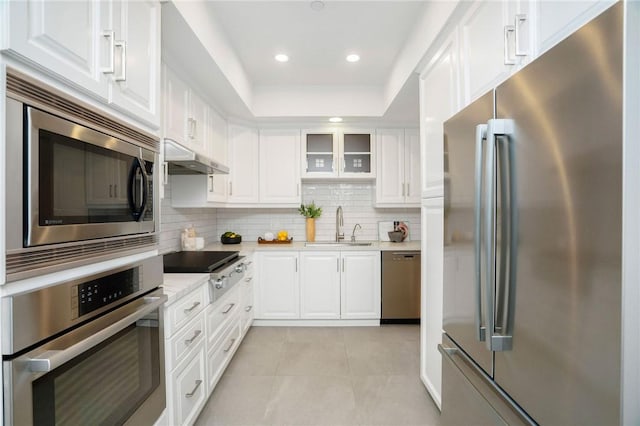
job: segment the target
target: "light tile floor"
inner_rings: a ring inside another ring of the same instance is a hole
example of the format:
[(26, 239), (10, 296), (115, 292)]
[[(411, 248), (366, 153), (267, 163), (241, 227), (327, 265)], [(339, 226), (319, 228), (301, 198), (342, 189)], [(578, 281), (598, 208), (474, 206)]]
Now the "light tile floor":
[(411, 425), (439, 426), (439, 411), (429, 396), (419, 377), (419, 326), (390, 325), (378, 327), (252, 327), (197, 420), (195, 425), (386, 425), (390, 426)]

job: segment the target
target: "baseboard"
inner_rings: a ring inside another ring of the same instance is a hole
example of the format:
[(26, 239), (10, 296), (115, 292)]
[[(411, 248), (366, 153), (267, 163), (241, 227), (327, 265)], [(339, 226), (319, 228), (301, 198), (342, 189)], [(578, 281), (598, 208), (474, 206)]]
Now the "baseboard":
[(305, 326), (339, 327), (350, 326), (380, 326), (380, 320), (276, 320), (254, 319), (253, 326), (289, 326), (287, 327)]
[(380, 324), (415, 324), (419, 325), (420, 323), (420, 318), (417, 318), (413, 319), (382, 319), (380, 320)]

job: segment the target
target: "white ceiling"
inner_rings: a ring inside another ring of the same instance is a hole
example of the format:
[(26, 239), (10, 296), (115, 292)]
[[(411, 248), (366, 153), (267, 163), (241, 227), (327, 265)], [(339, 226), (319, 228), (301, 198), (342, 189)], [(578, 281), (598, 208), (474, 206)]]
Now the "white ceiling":
[[(347, 122), (374, 120), (418, 125), (418, 87), (415, 69), (428, 47), (429, 37), (434, 38), (434, 18), (444, 2), (412, 1), (325, 1), (323, 11), (312, 11), (310, 0), (272, 1), (187, 1), (176, 0), (163, 6), (163, 56), (166, 61), (189, 72), (199, 87), (211, 94), (221, 108), (242, 119), (284, 121), (325, 121), (328, 116), (341, 115)], [(349, 63), (344, 59), (348, 53), (358, 53), (362, 59), (356, 63)], [(291, 59), (286, 63), (275, 62), (275, 53), (286, 53)]]
[[(216, 1), (207, 3), (208, 8), (221, 26), (254, 86), (385, 86), (394, 63), (415, 24), (420, 16), (425, 3), (416, 1), (327, 1), (323, 10), (315, 12), (310, 6), (310, 1)], [(291, 59), (286, 64), (274, 61), (274, 55), (281, 52), (286, 53)], [(344, 59), (351, 52), (359, 53), (361, 60), (357, 63), (349, 63)]]

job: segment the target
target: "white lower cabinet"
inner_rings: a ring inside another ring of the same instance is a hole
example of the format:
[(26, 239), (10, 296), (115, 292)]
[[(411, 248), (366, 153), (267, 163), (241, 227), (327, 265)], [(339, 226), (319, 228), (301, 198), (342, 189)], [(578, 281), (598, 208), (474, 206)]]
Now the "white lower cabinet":
[(165, 308), (165, 362), (168, 417), (169, 424), (181, 425), (193, 423), (207, 398), (205, 364), (205, 354), (206, 332), (204, 310), (207, 303), (206, 282), (182, 298)]
[(201, 342), (192, 357), (173, 373), (170, 385), (173, 394), (172, 398), (173, 406), (173, 424), (180, 425), (193, 424), (206, 401), (208, 396), (206, 387), (205, 362), (205, 350), (204, 343)]
[(253, 298), (252, 280), (244, 280), (230, 289), (217, 301), (210, 303), (209, 284), (205, 281), (165, 307), (165, 372), (166, 376), (167, 406), (164, 422), (156, 425), (190, 425), (194, 423), (240, 344), (252, 321), (245, 308), (253, 305)]
[(212, 390), (219, 380), (232, 357), (239, 344), (242, 333), (240, 323), (236, 321), (228, 326), (222, 337), (209, 352), (207, 361), (208, 365), (208, 385)]
[(301, 271), (300, 288), (300, 303), (301, 319), (340, 319), (340, 252), (300, 252)]
[(341, 319), (379, 319), (381, 315), (381, 288), (380, 265), (380, 251), (370, 251), (356, 252), (341, 252)]
[(339, 319), (376, 320), (380, 318), (380, 251), (308, 251), (292, 252), (264, 252), (255, 254), (258, 267), (256, 289), (256, 319), (267, 320), (280, 319), (335, 320)]
[(219, 340), (221, 335), (224, 331), (226, 326), (231, 322), (233, 318), (237, 316), (240, 309), (240, 292), (235, 289), (217, 303), (208, 307), (206, 315), (207, 319), (207, 328), (208, 332), (207, 341), (209, 346), (211, 347)]
[(281, 251), (276, 252), (261, 252), (255, 254), (257, 264), (256, 313), (256, 318), (263, 319), (296, 319), (300, 318), (299, 293), (299, 257), (297, 251)]

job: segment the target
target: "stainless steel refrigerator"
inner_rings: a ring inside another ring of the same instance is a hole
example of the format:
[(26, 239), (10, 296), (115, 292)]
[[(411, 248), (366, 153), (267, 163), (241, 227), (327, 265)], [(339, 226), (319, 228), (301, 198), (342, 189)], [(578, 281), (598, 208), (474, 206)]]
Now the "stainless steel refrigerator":
[(440, 348), (443, 358), (442, 421), (448, 425), (511, 424), (571, 425), (616, 425), (620, 423), (621, 351), (622, 152), (623, 4), (619, 2), (445, 123), (444, 337)]

